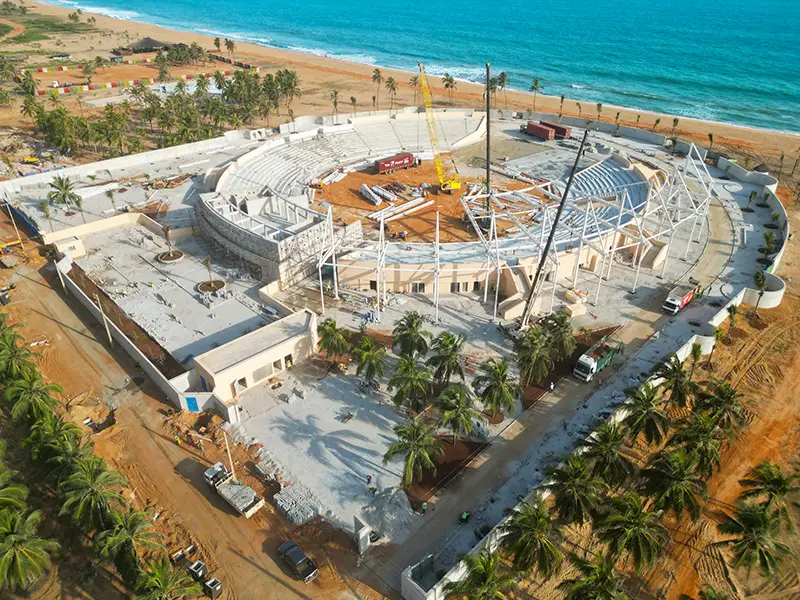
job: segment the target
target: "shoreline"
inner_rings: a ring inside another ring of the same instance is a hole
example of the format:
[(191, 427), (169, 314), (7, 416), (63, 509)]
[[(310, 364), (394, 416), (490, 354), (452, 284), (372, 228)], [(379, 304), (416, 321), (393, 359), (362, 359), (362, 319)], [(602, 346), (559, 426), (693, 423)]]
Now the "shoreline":
[[(237, 40), (236, 57), (244, 57), (266, 70), (289, 68), (297, 70), (303, 87), (313, 86), (313, 90), (305, 91), (294, 112), (297, 117), (306, 114), (329, 114), (323, 90), (338, 89), (346, 99), (350, 94), (361, 98), (376, 91), (371, 81), (372, 69), (381, 68), (385, 77), (392, 76), (398, 80), (397, 105), (414, 105), (419, 103), (412, 100), (412, 91), (406, 83), (414, 72), (378, 64), (369, 64), (292, 50), (262, 42), (238, 40), (240, 36), (228, 34), (231, 39)], [(777, 157), (783, 152), (788, 156), (796, 156), (800, 148), (800, 132), (766, 128), (662, 113), (655, 111), (604, 103), (602, 121), (613, 122), (614, 113), (620, 111), (620, 124), (633, 125), (637, 117), (641, 118), (640, 128), (651, 129), (654, 119), (661, 118), (659, 132), (669, 134), (672, 130), (672, 118), (681, 120), (675, 132), (701, 145), (707, 145), (707, 135), (712, 132), (721, 146), (735, 139), (743, 148)], [(128, 37), (168, 37), (169, 42), (198, 43), (210, 49), (215, 35), (200, 32), (196, 29), (172, 28), (133, 19), (110, 16), (82, 9), (85, 15), (93, 15), (97, 20), (97, 26)], [(458, 79), (458, 87), (453, 92), (453, 107), (483, 108), (483, 86), (466, 80)], [(494, 107), (523, 112), (532, 107), (533, 93), (509, 87), (505, 93), (497, 93)], [(573, 116), (584, 115), (588, 118), (596, 118), (595, 103), (566, 97), (563, 114)], [(37, 13), (65, 17), (77, 7), (38, 1), (33, 1)], [(557, 114), (561, 97), (537, 94), (536, 110)], [(437, 75), (428, 75), (436, 106), (448, 106)], [(100, 49), (92, 47), (88, 50), (73, 48), (77, 60), (94, 57)], [(388, 94), (382, 89), (379, 95), (380, 107), (386, 107)], [(367, 101), (361, 101), (357, 108), (361, 111), (369, 108)], [(578, 103), (588, 109), (579, 112)], [(114, 40), (112, 47), (123, 40)]]

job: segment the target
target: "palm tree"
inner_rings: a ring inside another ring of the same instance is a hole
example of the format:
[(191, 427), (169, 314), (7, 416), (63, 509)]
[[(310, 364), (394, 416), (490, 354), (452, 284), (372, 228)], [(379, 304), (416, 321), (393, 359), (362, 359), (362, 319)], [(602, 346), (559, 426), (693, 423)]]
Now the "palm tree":
[(628, 415), (624, 418), (623, 423), (630, 428), (630, 434), (635, 440), (642, 432), (648, 444), (660, 444), (670, 427), (670, 418), (659, 404), (658, 392), (649, 381), (637, 388), (629, 388), (625, 390), (627, 397), (624, 405)]
[[(729, 596), (725, 593), (719, 592), (712, 586), (707, 584), (704, 589), (699, 591), (699, 600), (730, 600)], [(693, 600), (689, 596), (682, 594), (679, 598), (679, 600)]]
[(140, 592), (136, 600), (178, 600), (192, 596), (200, 595), (202, 591), (200, 584), (194, 581), (182, 571), (173, 571), (167, 559), (163, 557), (155, 560), (147, 561), (145, 570), (141, 572), (136, 587)]
[(0, 440), (0, 509), (9, 509), (17, 511), (24, 510), (28, 491), (26, 487), (13, 481), (13, 477), (17, 474), (9, 468), (1, 461), (5, 454), (6, 445), (5, 440)]
[(551, 517), (546, 501), (538, 499), (532, 503), (524, 502), (522, 505), (507, 511), (509, 518), (502, 526), (500, 532), (501, 536), (500, 541), (501, 548), (512, 556), (514, 570), (527, 573), (534, 568), (542, 578), (548, 579), (557, 573), (563, 563), (563, 554), (559, 547), (562, 537), (555, 519)]
[(661, 118), (659, 117), (660, 118), (656, 118), (654, 122), (652, 127), (652, 131), (655, 132), (657, 128), (661, 121)]
[(157, 541), (164, 536), (160, 533), (148, 530), (152, 527), (152, 518), (145, 512), (130, 509), (124, 512), (112, 510), (109, 516), (110, 527), (99, 535), (97, 540), (102, 556), (116, 558), (122, 554), (130, 558), (133, 565), (140, 566), (142, 550), (163, 550), (163, 545)]
[(398, 89), (398, 85), (395, 79), (391, 76), (386, 79), (385, 87), (390, 94), (390, 111), (394, 109), (395, 103), (396, 94)]
[(713, 133), (708, 133), (709, 146), (709, 150), (711, 150), (713, 147), (714, 141), (714, 137)]
[(766, 274), (763, 270), (759, 270), (754, 273), (754, 282), (756, 287), (759, 291), (758, 300), (753, 312), (754, 318), (757, 314), (757, 311), (766, 288), (767, 281)]
[(84, 225), (86, 222), (83, 207), (83, 199), (80, 195), (76, 195), (74, 199), (76, 207), (78, 210), (81, 216)]
[(457, 598), (465, 598), (469, 600), (505, 600), (506, 596), (504, 592), (514, 588), (516, 584), (511, 574), (502, 574), (498, 572), (501, 564), (499, 554), (490, 552), (484, 548), (477, 554), (466, 554), (461, 557), (467, 568), (466, 578), (460, 581), (449, 582), (443, 587), (446, 599)]
[(554, 365), (553, 356), (554, 350), (551, 345), (552, 341), (541, 327), (533, 326), (528, 329), (525, 334), (514, 341), (514, 349), (517, 362), (526, 387), (533, 381), (538, 385), (547, 377)]
[(565, 98), (565, 94), (563, 92), (560, 96), (559, 117), (559, 122), (563, 116), (563, 106)]
[(659, 365), (654, 374), (658, 377), (664, 379), (660, 386), (670, 391), (670, 402), (673, 406), (684, 407), (688, 404), (689, 400), (696, 391), (695, 387), (690, 377), (684, 369), (681, 361), (675, 353), (671, 353), (664, 362)]
[(707, 361), (707, 367), (712, 369), (712, 360), (714, 353), (717, 348), (719, 344), (725, 337), (725, 331), (718, 327), (713, 330), (714, 345), (713, 345)]
[(385, 348), (377, 346), (374, 339), (368, 335), (364, 335), (358, 345), (352, 350), (359, 362), (357, 370), (357, 375), (364, 375), (364, 380), (370, 383), (383, 375), (384, 363), (386, 352)]
[(506, 88), (510, 81), (507, 74), (503, 71), (503, 72), (499, 73), (497, 77), (497, 82), (498, 88), (502, 90), (504, 94), (504, 100), (505, 108), (508, 109), (507, 97), (506, 92)]
[(737, 315), (738, 309), (737, 305), (733, 305), (728, 306), (727, 311), (729, 315), (730, 321), (728, 332), (728, 337), (730, 338), (731, 333), (735, 326), (735, 319)]
[(75, 463), (73, 471), (59, 487), (66, 498), (59, 515), (70, 514), (72, 522), (83, 525), (88, 530), (102, 531), (110, 525), (110, 513), (114, 505), (123, 505), (127, 502), (118, 490), (126, 486), (126, 481), (123, 475), (117, 471), (107, 470), (105, 462), (101, 457), (92, 456)]
[(231, 54), (232, 58), (232, 59), (235, 63), (235, 51), (236, 45), (234, 41), (230, 39), (226, 39), (224, 43), (225, 45), (226, 50)]
[(221, 51), (221, 41), (219, 37), (215, 37), (213, 41), (213, 44), (218, 53)]
[(716, 423), (722, 430), (727, 432), (729, 439), (732, 441), (738, 431), (745, 423), (744, 407), (741, 401), (743, 394), (739, 393), (729, 382), (718, 380), (712, 383), (710, 394), (703, 394), (701, 399), (700, 408), (709, 412)]
[(776, 508), (790, 531), (794, 533), (794, 524), (789, 512), (786, 500), (789, 495), (800, 491), (800, 477), (796, 474), (784, 474), (780, 466), (764, 460), (755, 467), (751, 468), (747, 473), (744, 479), (739, 480), (739, 484), (746, 489), (740, 494), (740, 498), (748, 499), (761, 497), (766, 508)]
[(374, 103), (376, 111), (379, 110), (379, 99), (380, 87), (384, 80), (381, 69), (377, 68), (374, 68), (372, 74), (372, 81), (376, 86), (376, 94)]
[(642, 470), (640, 474), (644, 480), (642, 489), (645, 494), (655, 497), (657, 507), (665, 511), (673, 510), (678, 519), (682, 516), (684, 508), (688, 511), (691, 517), (695, 520), (700, 516), (700, 498), (706, 497), (706, 483), (697, 475), (698, 461), (697, 456), (682, 449), (657, 454), (651, 460), (648, 467)]
[(422, 315), (414, 310), (406, 313), (396, 324), (392, 332), (393, 340), (392, 348), (402, 356), (409, 357), (417, 356), (422, 357), (426, 355), (428, 351), (428, 346), (427, 339), (431, 339), (431, 333), (423, 329), (424, 319)]
[(555, 350), (559, 359), (565, 359), (570, 357), (575, 351), (577, 344), (575, 339), (570, 317), (566, 312), (562, 310), (545, 318), (542, 324), (544, 331), (550, 340), (552, 346)]
[(45, 463), (48, 469), (47, 478), (58, 485), (67, 478), (81, 461), (92, 456), (92, 442), (90, 441), (81, 444), (80, 440), (65, 439), (51, 440), (46, 446), (44, 452), (47, 456)]
[(453, 375), (457, 375), (463, 381), (465, 376), (459, 357), (462, 348), (467, 338), (462, 334), (455, 335), (446, 331), (439, 334), (432, 342), (431, 346), (432, 356), (428, 358), (427, 364), (434, 369), (433, 374), (435, 381), (440, 384), (449, 385), (451, 379)]
[(436, 474), (435, 459), (443, 454), (444, 450), (441, 444), (434, 436), (434, 428), (426, 425), (419, 415), (406, 423), (395, 426), (394, 431), (397, 436), (398, 441), (391, 445), (383, 457), (383, 464), (386, 464), (398, 455), (404, 455), (404, 462), (403, 485), (407, 489), (411, 486), (415, 479), (420, 481), (423, 477), (424, 470), (429, 470)]
[(22, 442), (31, 449), (31, 456), (34, 462), (48, 455), (48, 445), (66, 440), (76, 442), (82, 437), (82, 431), (78, 426), (70, 421), (65, 421), (53, 412), (47, 411), (29, 427), (30, 435)]
[[(543, 86), (540, 83), (538, 78), (534, 78), (530, 87), (529, 91), (533, 92), (534, 96), (533, 101), (533, 111), (536, 112), (536, 100), (538, 92), (542, 90)], [(563, 100), (562, 103), (563, 106)]]
[(7, 589), (12, 591), (28, 589), (39, 580), (50, 565), (49, 553), (58, 549), (58, 543), (38, 537), (37, 529), (42, 517), (38, 510), (26, 515), (21, 512), (0, 510), (0, 590)]
[(756, 199), (757, 195), (757, 191), (756, 190), (752, 190), (749, 195), (747, 207), (745, 208), (750, 209), (751, 207), (752, 202)]
[(407, 406), (413, 410), (420, 411), (424, 408), (431, 393), (431, 372), (429, 368), (411, 357), (400, 357), (395, 374), (390, 379), (388, 385), (388, 391), (396, 390), (392, 398), (393, 402), (399, 406)]
[(582, 456), (592, 461), (592, 475), (600, 478), (611, 486), (621, 486), (633, 473), (635, 468), (632, 462), (622, 452), (625, 442), (625, 432), (620, 424), (604, 422), (588, 437), (580, 444), (583, 451)]
[(679, 118), (673, 118), (672, 125), (672, 134), (671, 134), (674, 139), (675, 136), (675, 131), (679, 123)]
[(416, 106), (417, 95), (417, 91), (420, 85), (419, 76), (414, 74), (409, 80), (409, 85), (413, 91), (413, 102)]
[(72, 203), (77, 203), (78, 195), (74, 190), (74, 183), (65, 177), (55, 176), (49, 184), (52, 191), (48, 192), (47, 197), (48, 201), (65, 206), (69, 211)]
[(520, 385), (509, 373), (509, 361), (505, 358), (498, 359), (490, 359), (482, 363), (478, 368), (478, 374), (473, 381), (473, 388), (480, 397), (485, 407), (493, 417), (499, 412), (504, 411), (510, 412), (514, 410), (516, 401), (521, 393)]
[(350, 352), (351, 348), (344, 335), (346, 330), (337, 326), (336, 321), (328, 317), (318, 326), (317, 331), (319, 338), (319, 346), (322, 351), (323, 349), (334, 364), (338, 356)]
[(598, 532), (599, 538), (609, 544), (612, 556), (617, 557), (626, 552), (632, 560), (636, 571), (641, 572), (642, 568), (652, 566), (669, 539), (669, 534), (666, 528), (658, 522), (662, 515), (656, 511), (648, 511), (645, 506), (645, 501), (636, 492), (630, 491), (623, 496), (610, 499), (608, 505), (610, 510), (601, 517)]
[(355, 117), (357, 108), (357, 100), (355, 96), (351, 96), (350, 99), (350, 103), (352, 107), (353, 115), (353, 117)]
[(716, 421), (712, 415), (704, 413), (694, 413), (680, 430), (669, 441), (670, 446), (681, 446), (688, 452), (692, 452), (696, 455), (698, 463), (698, 469), (702, 476), (709, 477), (713, 474), (714, 467), (719, 468), (720, 461), (721, 431)]
[(59, 403), (51, 394), (60, 394), (64, 392), (59, 385), (45, 383), (38, 370), (30, 369), (20, 374), (18, 378), (10, 380), (5, 390), (5, 398), (12, 404), (11, 413), (14, 422), (20, 422), (25, 419), (32, 423), (55, 409)]
[(695, 343), (691, 345), (690, 355), (692, 359), (692, 364), (691, 369), (689, 375), (689, 381), (692, 381), (694, 373), (698, 363), (702, 356), (702, 347), (700, 343)]
[(721, 533), (730, 535), (735, 537), (718, 543), (730, 546), (734, 557), (733, 566), (737, 568), (744, 566), (749, 574), (753, 566), (757, 565), (764, 577), (771, 578), (780, 572), (780, 564), (787, 555), (791, 554), (790, 548), (777, 539), (781, 529), (781, 517), (777, 511), (770, 511), (768, 506), (752, 503), (738, 503), (733, 515), (727, 515), (724, 521), (717, 526)]
[(453, 435), (453, 445), (462, 434), (469, 435), (473, 429), (473, 423), (483, 421), (483, 415), (473, 407), (474, 400), (468, 388), (462, 384), (457, 384), (449, 387), (440, 395), (437, 404), (440, 413), (439, 426), (450, 429)]
[(616, 574), (614, 568), (614, 560), (606, 558), (601, 554), (596, 554), (591, 561), (583, 559), (574, 554), (570, 556), (570, 562), (579, 570), (579, 577), (566, 580), (558, 585), (558, 589), (566, 593), (566, 600), (627, 600), (627, 596), (623, 590), (624, 578)]
[(114, 214), (116, 214), (117, 210), (115, 199), (115, 191), (110, 189), (105, 191), (105, 195), (111, 203)]
[(597, 114), (597, 118), (598, 122), (602, 120), (601, 119), (602, 107), (603, 107), (602, 103), (598, 103), (596, 104)]
[(8, 380), (14, 379), (35, 368), (35, 364), (31, 359), (39, 354), (31, 351), (24, 343), (22, 336), (7, 327), (0, 335), (0, 373)]
[(608, 486), (600, 479), (595, 477), (592, 472), (592, 463), (583, 456), (570, 454), (563, 463), (549, 469), (547, 475), (547, 480), (542, 487), (551, 492), (555, 498), (555, 507), (561, 519), (566, 522), (583, 524), (590, 516), (595, 507), (598, 503), (600, 492)]
[(40, 204), (40, 208), (43, 214), (48, 221), (52, 232), (54, 232), (54, 228), (52, 223), (51, 216), (50, 206), (47, 201), (42, 201)]

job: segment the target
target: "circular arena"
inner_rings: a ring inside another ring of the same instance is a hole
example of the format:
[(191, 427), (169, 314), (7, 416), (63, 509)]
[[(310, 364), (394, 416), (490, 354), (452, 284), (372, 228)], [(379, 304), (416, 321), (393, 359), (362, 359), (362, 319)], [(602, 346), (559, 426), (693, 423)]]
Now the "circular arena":
[[(424, 112), (409, 108), (394, 115), (356, 116), (332, 123), (323, 117), (299, 119), (281, 128), (281, 136), (269, 139), (245, 155), (206, 174), (207, 188), (197, 206), (201, 226), (228, 250), (261, 267), (263, 279), (288, 287), (316, 275), (320, 288), (337, 297), (342, 289), (372, 293), (377, 303), (387, 300), (388, 291), (428, 296), (437, 308), (441, 294), (477, 293), (493, 305), (493, 314), (507, 320), (520, 316), (548, 238), (553, 230), (551, 249), (544, 258), (542, 283), (533, 292), (536, 313), (551, 312), (558, 296), (563, 304), (596, 303), (615, 263), (635, 269), (634, 292), (642, 269), (664, 273), (677, 238), (685, 258), (693, 240), (700, 240), (711, 195), (711, 180), (698, 150), (690, 145), (680, 154), (656, 154), (651, 149), (664, 146), (664, 136), (639, 131), (589, 131), (587, 147), (577, 156), (583, 130), (574, 127), (558, 140), (540, 141), (525, 134), (525, 114), (506, 115), (492, 123), (492, 138), (514, 143), (514, 156), (492, 159), (488, 172), (468, 156), (482, 157), (487, 127), (485, 112), (457, 110), (435, 112), (438, 144), (461, 174), (462, 189), (451, 195), (438, 192)], [(376, 173), (377, 161), (403, 152), (413, 154), (415, 167), (401, 175)], [(573, 170), (575, 175), (558, 221), (555, 216)], [(455, 228), (468, 232), (458, 241), (449, 241)], [(387, 193), (383, 198), (362, 190), (371, 186)]]

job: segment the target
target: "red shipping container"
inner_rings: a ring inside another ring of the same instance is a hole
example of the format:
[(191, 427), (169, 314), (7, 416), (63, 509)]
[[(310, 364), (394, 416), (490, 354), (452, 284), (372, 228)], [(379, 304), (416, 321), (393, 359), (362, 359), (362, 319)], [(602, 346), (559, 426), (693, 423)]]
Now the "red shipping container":
[(553, 123), (544, 121), (540, 121), (541, 125), (548, 127), (554, 130), (557, 138), (561, 139), (570, 137), (571, 133), (571, 129), (568, 127)]
[(402, 153), (376, 161), (376, 169), (379, 174), (388, 173), (401, 169), (409, 168), (414, 165), (415, 161), (412, 153)]

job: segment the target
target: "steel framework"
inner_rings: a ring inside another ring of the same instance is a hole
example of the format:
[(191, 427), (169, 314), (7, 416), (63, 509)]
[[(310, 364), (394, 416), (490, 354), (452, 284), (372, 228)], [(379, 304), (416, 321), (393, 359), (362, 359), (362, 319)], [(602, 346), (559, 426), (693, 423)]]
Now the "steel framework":
[[(501, 272), (518, 268), (519, 259), (539, 257), (553, 223), (560, 197), (553, 192), (560, 182), (533, 183), (522, 175), (516, 178), (531, 185), (519, 190), (492, 189), (487, 193), (484, 186), (475, 183), (459, 200), (478, 238), (477, 242), (466, 244), (440, 244), (439, 239), (439, 220), (437, 212), (434, 243), (399, 243), (386, 241), (382, 218), (377, 241), (365, 241), (357, 246), (347, 246), (335, 234), (332, 216), (329, 209), (326, 239), (317, 262), (322, 309), (325, 313), (322, 266), (333, 266), (333, 296), (339, 298), (337, 264), (347, 257), (347, 267), (375, 272), (376, 303), (379, 307), (388, 301), (386, 271), (432, 273), (434, 280), (433, 306), (438, 320), (441, 276), (455, 272), (465, 253), (483, 265), (477, 272), (484, 273), (483, 302), (489, 302), (489, 278), (495, 272), (493, 316), (497, 317)], [(653, 178), (630, 184), (607, 187), (594, 194), (570, 193), (542, 273), (558, 272), (561, 254), (577, 249), (578, 253), (570, 279), (572, 288), (577, 288), (580, 276), (580, 256), (586, 246), (602, 257), (600, 268), (595, 270), (596, 286), (591, 302), (596, 306), (600, 298), (603, 280), (609, 280), (616, 257), (623, 250), (630, 251), (635, 275), (631, 291), (636, 292), (643, 258), (655, 239), (666, 243), (666, 252), (660, 275), (664, 277), (676, 229), (691, 221), (691, 233), (682, 259), (686, 260), (691, 240), (702, 240), (710, 202), (714, 193), (714, 183), (699, 152), (693, 144), (684, 160), (668, 171), (651, 163), (646, 165), (655, 171)], [(550, 313), (553, 308), (558, 280), (553, 277), (542, 277), (535, 295), (550, 293)], [(589, 178), (599, 162), (578, 172), (578, 176)], [(498, 236), (498, 227), (504, 224), (509, 228), (504, 236)], [(646, 186), (646, 194), (633, 194), (636, 186)]]

